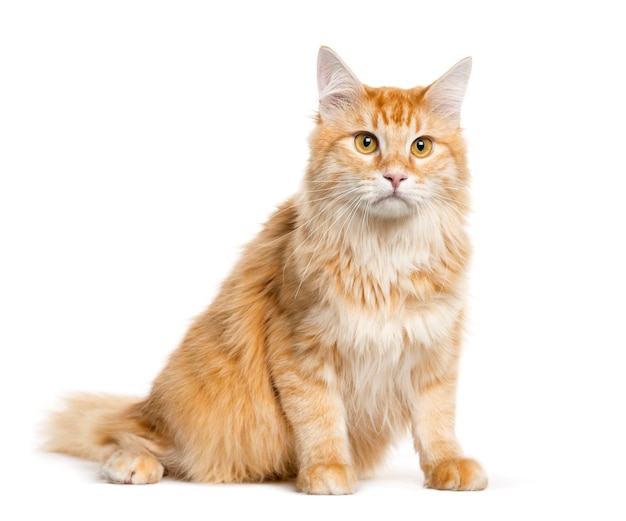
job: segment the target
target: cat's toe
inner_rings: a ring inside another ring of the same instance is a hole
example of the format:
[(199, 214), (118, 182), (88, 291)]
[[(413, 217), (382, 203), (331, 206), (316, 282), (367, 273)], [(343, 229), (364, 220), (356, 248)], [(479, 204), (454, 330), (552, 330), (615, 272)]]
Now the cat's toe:
[(102, 466), (101, 471), (103, 477), (108, 481), (113, 483), (130, 484), (146, 484), (159, 482), (163, 475), (164, 469), (160, 462), (153, 456), (149, 453), (118, 450), (107, 459)]
[(319, 464), (310, 466), (301, 470), (298, 476), (297, 486), (300, 490), (309, 494), (326, 495), (340, 495), (351, 494), (357, 491), (358, 482), (354, 470), (351, 466), (337, 463), (332, 463), (328, 464)]
[(441, 462), (426, 473), (426, 478), (424, 486), (428, 488), (443, 490), (457, 490), (461, 491), (480, 490), (486, 488), (488, 481), (487, 475), (478, 462), (472, 459), (464, 458), (460, 458)]

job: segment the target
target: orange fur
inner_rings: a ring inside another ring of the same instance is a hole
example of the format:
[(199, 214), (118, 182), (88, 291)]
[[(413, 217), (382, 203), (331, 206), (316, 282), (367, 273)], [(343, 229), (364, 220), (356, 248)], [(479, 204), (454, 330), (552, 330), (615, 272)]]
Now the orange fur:
[[(72, 398), (49, 422), (49, 449), (103, 462), (103, 477), (113, 482), (144, 483), (158, 481), (165, 471), (171, 477), (206, 482), (238, 482), (297, 477), (298, 489), (314, 494), (344, 494), (356, 491), (357, 477), (368, 474), (381, 462), (389, 445), (410, 429), (429, 488), (478, 489), (486, 487), (486, 476), (476, 461), (465, 459), (454, 434), (455, 391), (464, 312), (464, 285), (470, 248), (465, 228), (469, 176), (458, 118), (469, 70), (469, 60), (462, 61), (430, 87), (407, 89), (365, 87), (330, 49), (321, 48), (318, 65), (320, 112), (310, 141), (311, 155), (302, 190), (277, 210), (257, 238), (250, 243), (209, 309), (196, 320), (144, 399), (130, 400), (101, 396)], [(372, 154), (361, 153), (353, 146), (356, 133), (371, 133), (379, 148)], [(432, 153), (423, 159), (411, 155), (411, 142), (424, 135), (435, 143)]]

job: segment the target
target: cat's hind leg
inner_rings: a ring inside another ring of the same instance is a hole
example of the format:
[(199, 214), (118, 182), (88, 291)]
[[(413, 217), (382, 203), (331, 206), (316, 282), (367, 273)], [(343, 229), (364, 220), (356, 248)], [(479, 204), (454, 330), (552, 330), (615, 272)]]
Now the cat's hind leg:
[(157, 457), (158, 449), (156, 444), (139, 435), (127, 433), (119, 433), (111, 453), (103, 459), (101, 470), (102, 477), (111, 483), (130, 484), (144, 484), (155, 483), (161, 480), (165, 472), (165, 468)]
[(164, 473), (164, 467), (160, 460), (167, 445), (142, 418), (143, 402), (139, 399), (101, 395), (78, 394), (67, 398), (65, 407), (52, 415), (45, 426), (46, 440), (43, 449), (51, 451), (69, 454), (102, 463), (101, 474), (107, 480), (114, 483), (153, 483), (159, 481)]
[(162, 479), (164, 472), (164, 468), (154, 455), (144, 449), (127, 447), (118, 449), (105, 460), (101, 468), (101, 473), (104, 479), (112, 483), (131, 484), (143, 484), (156, 483)]

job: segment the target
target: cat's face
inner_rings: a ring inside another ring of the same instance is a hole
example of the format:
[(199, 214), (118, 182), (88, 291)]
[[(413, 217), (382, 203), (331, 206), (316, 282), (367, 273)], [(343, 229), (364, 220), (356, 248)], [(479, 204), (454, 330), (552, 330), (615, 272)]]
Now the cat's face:
[(463, 157), (463, 145), (459, 135), (428, 112), (428, 107), (423, 106), (423, 89), (406, 90), (387, 88), (367, 88), (358, 103), (334, 121), (320, 123), (325, 127), (320, 134), (324, 146), (324, 168), (318, 170), (314, 185), (332, 190), (339, 202), (381, 218), (401, 218), (413, 214), (425, 205), (446, 202), (467, 182), (466, 170), (457, 161)]
[(402, 219), (416, 214), (423, 208), (435, 205), (441, 206), (463, 198), (468, 175), (465, 165), (465, 151), (458, 123), (458, 111), (451, 115), (443, 111), (439, 97), (449, 95), (449, 85), (432, 95), (431, 90), (438, 87), (437, 82), (429, 87), (405, 90), (394, 88), (373, 88), (360, 84), (342, 62), (333, 62), (336, 69), (347, 71), (340, 91), (336, 90), (324, 99), (322, 90), (318, 126), (312, 137), (312, 167), (308, 177), (309, 189), (320, 195), (318, 200), (329, 206), (341, 207), (347, 216), (360, 212), (374, 218), (385, 219)]

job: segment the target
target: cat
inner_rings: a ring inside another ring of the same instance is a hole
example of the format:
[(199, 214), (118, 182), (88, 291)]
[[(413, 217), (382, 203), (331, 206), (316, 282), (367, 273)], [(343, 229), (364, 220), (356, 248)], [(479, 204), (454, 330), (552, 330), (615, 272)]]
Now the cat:
[(102, 478), (115, 483), (157, 483), (163, 476), (201, 482), (242, 482), (295, 479), (297, 490), (312, 494), (348, 494), (356, 492), (359, 477), (369, 476), (383, 460), (390, 445), (411, 432), (427, 488), (476, 491), (486, 487), (488, 479), (479, 463), (464, 456), (454, 433), (456, 385), (465, 311), (464, 299), (470, 246), (466, 225), (469, 202), (469, 174), (459, 115), (471, 69), (471, 58), (463, 59), (430, 86), (405, 89), (387, 87), (373, 88), (362, 83), (334, 51), (321, 46), (318, 56), (319, 107), (310, 141), (310, 158), (301, 190), (278, 208), (246, 250), (208, 309), (191, 326), (179, 348), (175, 350), (145, 399), (76, 394), (48, 420), (46, 449), (102, 462)]

